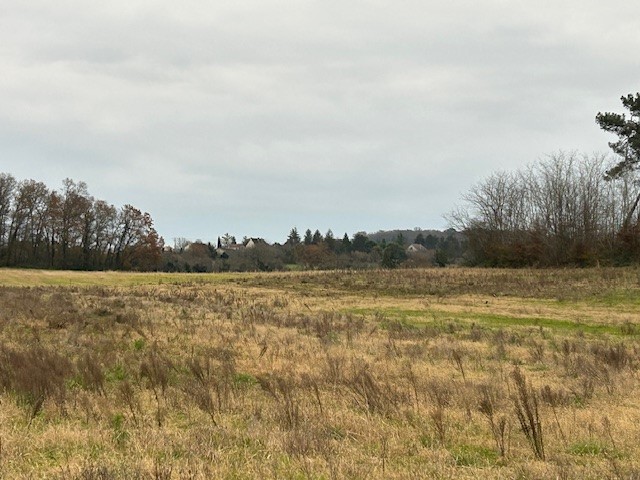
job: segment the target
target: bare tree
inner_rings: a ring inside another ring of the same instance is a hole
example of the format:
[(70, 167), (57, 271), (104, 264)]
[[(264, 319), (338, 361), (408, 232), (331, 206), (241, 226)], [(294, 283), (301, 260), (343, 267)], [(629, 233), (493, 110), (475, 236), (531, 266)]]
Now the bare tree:
[(560, 152), (549, 156), (519, 172), (493, 174), (472, 188), (463, 198), (465, 204), (450, 215), (452, 224), (466, 232), (474, 262), (494, 265), (592, 263), (614, 254), (618, 235), (625, 222), (624, 215), (633, 204), (635, 192), (630, 171), (614, 185), (605, 180), (605, 174), (611, 167), (611, 160), (603, 155), (581, 156), (575, 153)]

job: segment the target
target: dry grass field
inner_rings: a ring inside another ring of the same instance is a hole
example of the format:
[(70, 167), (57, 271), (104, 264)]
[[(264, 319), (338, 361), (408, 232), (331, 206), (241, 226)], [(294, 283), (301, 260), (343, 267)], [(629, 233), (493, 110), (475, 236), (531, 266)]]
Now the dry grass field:
[(198, 275), (56, 272), (0, 270), (0, 478), (121, 479), (296, 478), (365, 478), (640, 479), (640, 270), (629, 269), (541, 270), (430, 269), (389, 271)]

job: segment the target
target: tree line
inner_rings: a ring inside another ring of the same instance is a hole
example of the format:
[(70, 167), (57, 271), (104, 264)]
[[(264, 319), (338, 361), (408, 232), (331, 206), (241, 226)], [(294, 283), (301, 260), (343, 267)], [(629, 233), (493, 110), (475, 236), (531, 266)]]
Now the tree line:
[[(263, 241), (250, 248), (224, 248), (226, 246), (235, 246), (235, 237), (226, 233), (219, 242), (223, 248), (217, 248), (215, 244), (200, 241), (190, 242), (182, 238), (177, 239), (173, 249), (164, 252), (161, 270), (175, 272), (256, 271), (270, 271), (290, 269), (355, 269), (439, 266), (459, 262), (464, 252), (465, 244), (461, 234), (452, 229), (436, 234), (424, 234), (418, 230), (413, 240), (400, 234), (391, 241), (383, 240), (376, 242), (366, 232), (358, 232), (351, 236), (346, 233), (342, 236), (337, 236), (329, 229), (324, 235), (318, 230), (307, 229), (302, 235), (294, 226), (283, 243), (270, 245)], [(406, 252), (410, 243), (421, 244), (424, 248), (417, 252)], [(246, 237), (240, 245), (246, 244), (250, 240)]]
[(117, 208), (103, 200), (96, 199), (89, 194), (86, 183), (65, 179), (61, 189), (53, 190), (43, 183), (33, 180), (18, 180), (8, 173), (0, 173), (0, 265), (14, 267), (97, 270), (111, 269), (142, 270), (154, 270), (160, 265), (163, 242), (154, 228), (151, 216), (130, 205)]
[(127, 270), (197, 272), (230, 271), (266, 271), (292, 269), (332, 269), (395, 268), (401, 266), (420, 266), (445, 265), (460, 260), (464, 247), (459, 234), (452, 230), (436, 235), (418, 232), (413, 242), (425, 246), (425, 252), (408, 255), (405, 248), (412, 242), (400, 232), (392, 241), (374, 241), (364, 232), (336, 237), (330, 229), (325, 234), (307, 229), (302, 235), (293, 227), (283, 244), (268, 245), (265, 241), (254, 248), (227, 250), (216, 247), (237, 246), (235, 236), (224, 234), (217, 245), (178, 238), (173, 249), (165, 249), (163, 240), (155, 230), (151, 216), (131, 205), (118, 208), (89, 194), (86, 183), (65, 178), (60, 189), (51, 189), (42, 182), (31, 180), (18, 180), (9, 173), (0, 173), (0, 266), (11, 267), (86, 270)]
[(184, 271), (223, 271), (278, 270), (288, 268), (328, 269), (444, 265), (455, 263), (489, 266), (537, 266), (621, 264), (640, 262), (640, 93), (622, 96), (621, 101), (628, 114), (606, 112), (595, 115), (600, 128), (617, 136), (617, 140), (609, 144), (615, 156), (557, 153), (516, 172), (495, 172), (470, 189), (462, 198), (463, 204), (448, 215), (452, 228), (440, 236), (418, 233), (412, 242), (425, 248), (407, 250), (408, 240), (400, 230), (395, 239), (376, 241), (363, 232), (336, 237), (330, 229), (324, 234), (308, 229), (302, 234), (293, 227), (283, 245), (260, 243), (244, 250), (229, 233), (217, 243), (235, 247), (227, 252), (218, 245), (181, 239), (179, 248), (164, 252), (163, 241), (154, 229), (151, 216), (130, 205), (119, 208), (89, 195), (86, 183), (65, 179), (60, 190), (51, 190), (44, 183), (31, 180), (18, 181), (10, 174), (0, 173), (0, 266), (72, 269), (122, 269)]
[(629, 115), (613, 113), (598, 113), (595, 120), (603, 130), (616, 134), (619, 139), (609, 144), (616, 156), (596, 155), (579, 155), (575, 153), (558, 153), (516, 172), (496, 172), (480, 182), (463, 195), (463, 205), (450, 214), (451, 223), (464, 232), (468, 240), (467, 262), (475, 265), (496, 266), (514, 266), (535, 265), (540, 266), (614, 264), (624, 264), (640, 261), (640, 218), (638, 208), (640, 201), (639, 169), (640, 165), (640, 93), (622, 97), (623, 106), (629, 110)]

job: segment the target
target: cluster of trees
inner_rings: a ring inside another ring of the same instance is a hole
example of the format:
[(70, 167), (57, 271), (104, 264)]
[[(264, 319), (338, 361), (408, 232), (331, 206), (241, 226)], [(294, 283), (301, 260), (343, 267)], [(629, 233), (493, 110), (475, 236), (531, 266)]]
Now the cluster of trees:
[[(309, 228), (302, 236), (296, 228), (292, 228), (283, 244), (268, 245), (264, 242), (250, 248), (235, 249), (217, 249), (215, 245), (198, 241), (190, 243), (180, 238), (173, 250), (164, 254), (163, 270), (170, 271), (200, 272), (221, 271), (268, 271), (288, 269), (342, 269), (393, 268), (401, 266), (419, 266), (444, 265), (459, 261), (464, 252), (464, 244), (460, 234), (451, 229), (438, 235), (430, 234), (426, 236), (418, 230), (414, 243), (422, 243), (425, 247), (424, 251), (413, 254), (405, 252), (410, 242), (401, 234), (391, 241), (383, 240), (375, 242), (365, 232), (359, 232), (350, 237), (346, 233), (341, 237), (336, 237), (330, 229), (324, 236), (319, 230), (312, 232)], [(231, 235), (225, 235), (222, 246), (233, 246), (235, 242), (228, 241)]]
[(472, 264), (492, 266), (553, 265), (590, 265), (604, 262), (616, 264), (640, 261), (640, 217), (637, 212), (640, 199), (639, 167), (640, 163), (640, 94), (622, 97), (623, 104), (630, 112), (630, 116), (613, 113), (599, 113), (595, 119), (602, 129), (619, 135), (618, 141), (609, 143), (617, 157), (611, 158), (602, 155), (580, 156), (574, 153), (558, 153), (521, 171), (495, 173), (475, 186), (463, 198), (465, 204), (450, 215), (451, 223), (463, 230), (468, 240), (467, 258)]
[(364, 268), (376, 266), (383, 262), (385, 248), (393, 248), (386, 245), (378, 245), (363, 232), (357, 232), (351, 239), (346, 232), (342, 238), (336, 238), (330, 229), (324, 236), (317, 230), (312, 234), (310, 229), (307, 229), (302, 240), (295, 227), (290, 232), (284, 245), (285, 260), (289, 264), (296, 264), (306, 268)]
[(31, 180), (18, 181), (10, 174), (0, 173), (0, 266), (91, 270), (120, 269), (154, 270), (160, 265), (163, 242), (154, 228), (152, 217), (129, 204), (119, 209), (104, 201), (96, 199), (89, 194), (86, 183), (65, 179), (61, 190), (51, 190), (44, 183)]

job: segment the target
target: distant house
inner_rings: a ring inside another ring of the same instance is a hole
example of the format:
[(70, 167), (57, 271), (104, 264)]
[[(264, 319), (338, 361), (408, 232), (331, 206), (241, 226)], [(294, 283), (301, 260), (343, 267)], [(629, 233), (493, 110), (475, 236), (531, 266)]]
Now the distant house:
[(250, 238), (246, 238), (242, 244), (233, 243), (229, 244), (225, 244), (218, 238), (216, 251), (218, 255), (224, 258), (228, 258), (228, 254), (232, 252), (242, 251), (241, 250), (254, 248), (258, 246), (268, 246), (267, 242), (261, 238), (252, 237)]
[(224, 253), (232, 251), (237, 251), (242, 250), (246, 248), (245, 245), (241, 244), (230, 244), (217, 248), (216, 251), (220, 256)]
[(406, 253), (409, 254), (425, 253), (428, 251), (424, 246), (420, 244), (415, 243), (410, 245), (406, 248)]
[(254, 248), (258, 246), (265, 246), (269, 245), (267, 243), (264, 239), (260, 238), (252, 238), (254, 237), (250, 238), (244, 243), (244, 247), (250, 249), (250, 248)]
[(228, 258), (227, 252), (234, 251), (238, 251), (244, 249), (245, 245), (241, 244), (231, 243), (227, 244), (223, 244), (219, 236), (217, 242), (216, 253), (223, 258)]

